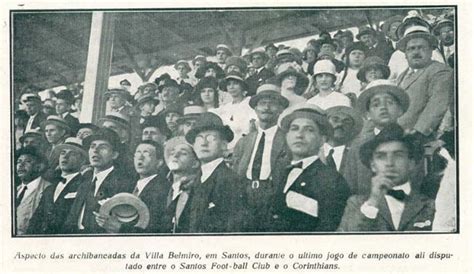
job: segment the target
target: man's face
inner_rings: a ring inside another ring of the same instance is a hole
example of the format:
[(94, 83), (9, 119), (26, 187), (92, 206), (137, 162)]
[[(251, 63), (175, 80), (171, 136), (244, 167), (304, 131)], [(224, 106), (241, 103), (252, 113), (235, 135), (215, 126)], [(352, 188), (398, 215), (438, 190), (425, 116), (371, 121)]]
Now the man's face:
[(343, 145), (348, 143), (354, 137), (353, 134), (355, 123), (351, 116), (341, 112), (332, 114), (328, 118), (330, 123), (334, 129), (334, 133), (332, 138), (336, 145)]
[(398, 22), (394, 22), (391, 24), (387, 34), (388, 37), (393, 40), (396, 41), (398, 40), (398, 36), (397, 36), (396, 32), (398, 28), (401, 23), (400, 21), (396, 21)]
[(162, 145), (163, 145), (166, 140), (166, 136), (163, 135), (158, 128), (154, 127), (147, 127), (143, 129), (142, 134), (142, 139), (143, 141), (150, 140), (158, 143)]
[(292, 121), (290, 125), (289, 129), (286, 135), (286, 141), (291, 152), (294, 160), (302, 159), (310, 156), (317, 155), (321, 146), (325, 141), (326, 138), (321, 134), (318, 125), (312, 120), (308, 118), (297, 118)]
[(277, 122), (279, 116), (283, 110), (283, 107), (279, 104), (277, 100), (275, 100), (272, 98), (263, 98), (259, 100), (258, 101), (255, 107), (255, 111), (259, 120), (260, 121), (265, 123), (274, 124)]
[(187, 67), (183, 64), (179, 64), (176, 68), (176, 69), (178, 72), (180, 76), (180, 77), (184, 77), (187, 76), (187, 75), (189, 71)]
[(173, 132), (177, 130), (178, 126), (177, 120), (181, 117), (180, 116), (178, 113), (172, 112), (170, 112), (166, 114), (165, 119), (167, 125), (169, 129)]
[(214, 98), (216, 93), (214, 89), (212, 88), (204, 88), (200, 90), (201, 99), (204, 104), (214, 104), (215, 100), (215, 98)]
[(371, 34), (363, 34), (365, 35), (360, 36), (360, 41), (364, 43), (369, 48), (375, 45), (376, 41), (375, 37)]
[(89, 151), (89, 161), (92, 167), (93, 167), (99, 171), (107, 169), (113, 165), (113, 161), (118, 158), (119, 153), (114, 150), (112, 146), (108, 141), (102, 140), (95, 140), (90, 144)]
[(149, 144), (141, 144), (136, 147), (134, 158), (134, 166), (137, 173), (143, 178), (150, 176), (157, 173), (158, 169), (161, 164), (161, 160), (159, 159), (157, 154), (156, 149), (153, 145)]
[(363, 51), (359, 50), (353, 50), (349, 55), (349, 62), (351, 66), (359, 67), (362, 65), (365, 58), (365, 54)]
[(317, 58), (316, 52), (312, 50), (308, 50), (306, 53), (306, 62), (309, 63), (314, 62)]
[(346, 48), (353, 43), (353, 39), (350, 37), (346, 36), (342, 36), (341, 39), (342, 45), (343, 43), (344, 48)]
[(198, 134), (193, 145), (195, 151), (198, 157), (201, 162), (206, 163), (214, 160), (223, 156), (227, 148), (227, 142), (223, 139), (218, 131), (212, 130), (203, 131)]
[(37, 136), (28, 136), (23, 139), (23, 147), (34, 147), (38, 149), (42, 147), (42, 143), (43, 141), (41, 137)]
[(125, 142), (128, 141), (128, 131), (122, 127), (122, 126), (117, 123), (113, 121), (108, 120), (103, 122), (102, 127), (110, 129), (114, 131), (120, 138), (121, 142)]
[(170, 87), (165, 87), (163, 88), (161, 93), (160, 96), (161, 101), (165, 103), (166, 104), (168, 104), (176, 102), (177, 99), (179, 94), (179, 90), (178, 88), (169, 86)]
[(57, 99), (55, 109), (56, 107), (56, 112), (59, 116), (60, 115), (70, 110), (70, 105), (66, 100), (62, 99)]
[(83, 140), (87, 137), (93, 134), (93, 130), (90, 128), (83, 128), (79, 129), (76, 135), (76, 137), (82, 140)]
[(183, 144), (179, 144), (171, 149), (168, 156), (167, 161), (167, 165), (171, 172), (188, 172), (193, 169), (196, 169), (199, 165), (199, 161), (196, 157), (190, 146)]
[(274, 47), (270, 47), (266, 49), (266, 53), (270, 58), (274, 58), (276, 57), (277, 49), (273, 48)]
[(59, 166), (61, 170), (61, 171), (69, 173), (74, 173), (79, 171), (81, 167), (84, 162), (84, 159), (81, 153), (76, 150), (72, 149), (66, 149), (66, 148), (61, 150), (59, 157)]
[(426, 67), (430, 63), (432, 55), (432, 49), (430, 46), (428, 41), (422, 38), (415, 38), (408, 41), (406, 47), (405, 54), (410, 68), (416, 69), (420, 69)]
[(153, 114), (155, 110), (155, 105), (152, 101), (149, 101), (145, 102), (140, 105), (140, 109), (142, 113), (142, 115), (144, 114), (146, 116)]
[(323, 52), (334, 52), (335, 50), (334, 46), (331, 44), (323, 44), (321, 47), (320, 51)]
[(197, 118), (187, 118), (183, 123), (179, 125), (181, 133), (182, 136), (186, 135), (195, 125), (197, 121)]
[(41, 106), (40, 102), (36, 101), (28, 101), (25, 103), (26, 109), (27, 114), (31, 116), (34, 115), (39, 112)]
[(17, 169), (17, 175), (20, 179), (21, 181), (25, 182), (29, 182), (34, 179), (40, 175), (41, 167), (41, 165), (38, 160), (34, 157), (30, 155), (24, 154), (26, 155), (22, 155), (18, 158), (16, 167)]
[(375, 150), (372, 156), (371, 167), (372, 172), (378, 175), (382, 175), (391, 180), (394, 186), (401, 185), (408, 181), (408, 177), (415, 165), (415, 161), (409, 158), (409, 152), (404, 143), (397, 141), (393, 141), (380, 144)]
[(264, 64), (265, 66), (265, 61), (262, 55), (258, 54), (254, 54), (252, 57), (252, 64), (256, 69), (261, 68)]
[(375, 68), (371, 68), (367, 70), (365, 74), (366, 82), (369, 83), (373, 81), (378, 79), (382, 79), (383, 78), (383, 74), (382, 70)]
[(234, 72), (243, 73), (240, 68), (241, 67), (239, 67), (236, 65), (232, 65), (234, 64), (227, 66), (226, 69), (226, 73)]
[(59, 142), (64, 136), (66, 132), (65, 129), (53, 124), (49, 124), (45, 126), (45, 134), (47, 141), (51, 144), (55, 144)]
[(194, 68), (195, 66), (195, 70), (199, 69), (205, 62), (202, 60), (199, 60), (195, 61)]
[(242, 95), (244, 91), (240, 82), (235, 80), (229, 79), (227, 82), (227, 90), (232, 97), (237, 97)]
[(286, 90), (293, 90), (296, 88), (297, 82), (297, 76), (295, 75), (290, 74), (286, 76), (282, 79), (281, 85), (281, 89)]
[(439, 30), (439, 38), (443, 45), (445, 46), (449, 46), (453, 45), (454, 41), (454, 31), (452, 26), (450, 25), (444, 25), (446, 26), (442, 26)]
[(121, 95), (115, 94), (111, 94), (108, 100), (111, 107), (115, 109), (117, 109), (123, 106), (126, 102), (126, 101)]
[(218, 63), (222, 64), (225, 63), (226, 59), (229, 57), (226, 51), (222, 49), (218, 49), (220, 50), (217, 50), (216, 54), (216, 58), (218, 62)]
[(373, 96), (370, 100), (368, 110), (368, 118), (373, 121), (376, 126), (381, 127), (392, 123), (396, 123), (398, 119), (403, 113), (401, 108), (397, 100), (391, 94), (387, 93), (380, 93)]
[(325, 91), (329, 90), (333, 87), (334, 81), (334, 76), (330, 74), (326, 73), (320, 73), (315, 76), (315, 84), (317, 89), (321, 91)]

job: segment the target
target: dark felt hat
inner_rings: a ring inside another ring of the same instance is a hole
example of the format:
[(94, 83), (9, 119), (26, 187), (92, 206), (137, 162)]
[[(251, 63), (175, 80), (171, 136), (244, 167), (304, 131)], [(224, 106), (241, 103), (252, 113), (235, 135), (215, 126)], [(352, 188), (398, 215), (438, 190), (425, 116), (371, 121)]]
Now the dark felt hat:
[(83, 145), (84, 149), (88, 150), (90, 146), (93, 141), (100, 140), (107, 141), (113, 147), (114, 151), (120, 151), (121, 146), (121, 142), (120, 138), (116, 132), (111, 129), (107, 128), (100, 128), (98, 131), (91, 135), (86, 137), (83, 141)]
[(205, 74), (208, 69), (214, 69), (216, 72), (216, 78), (221, 79), (225, 77), (225, 73), (224, 71), (217, 63), (213, 62), (206, 62), (205, 64), (200, 67), (199, 68), (196, 72), (195, 75), (195, 77), (199, 79), (203, 78)]
[(58, 99), (61, 99), (66, 101), (69, 104), (73, 104), (75, 100), (75, 98), (73, 94), (70, 90), (65, 89), (60, 91), (54, 96)]
[(378, 146), (382, 144), (387, 142), (398, 141), (403, 143), (407, 146), (410, 158), (415, 159), (416, 162), (420, 161), (423, 157), (424, 153), (424, 149), (422, 143), (411, 135), (405, 135), (403, 128), (397, 124), (392, 124), (382, 129), (379, 134), (369, 140), (360, 147), (359, 154), (361, 161), (366, 167), (370, 168), (370, 163), (372, 159), (374, 151), (376, 150)]
[(383, 75), (383, 79), (387, 79), (390, 75), (390, 69), (380, 57), (376, 56), (370, 56), (365, 59), (361, 68), (358, 72), (357, 75), (357, 79), (363, 82), (367, 82), (366, 78), (365, 77), (366, 72), (371, 69), (374, 68), (381, 70)]
[(214, 77), (205, 77), (201, 79), (196, 86), (195, 90), (198, 91), (200, 91), (205, 88), (211, 88), (216, 90), (218, 87), (218, 80)]
[(126, 79), (124, 79), (119, 82), (120, 85), (124, 85), (131, 86), (131, 83)]
[(356, 36), (357, 39), (360, 40), (360, 37), (367, 34), (371, 34), (371, 35), (375, 36), (377, 35), (376, 31), (372, 28), (367, 26), (362, 26), (364, 27), (359, 28), (359, 31), (357, 35)]
[(215, 114), (210, 112), (205, 113), (201, 114), (196, 123), (194, 128), (189, 131), (185, 136), (186, 140), (191, 144), (193, 144), (197, 135), (198, 134), (203, 131), (211, 130), (215, 130), (220, 132), (225, 140), (229, 142), (233, 141), (234, 136), (233, 132), (229, 126), (223, 124), (223, 122), (220, 117)]
[(20, 156), (24, 155), (28, 155), (32, 156), (38, 160), (38, 162), (43, 163), (47, 163), (47, 160), (44, 154), (42, 153), (35, 147), (27, 146), (29, 147), (22, 148), (16, 151), (15, 154), (15, 160), (17, 160)]

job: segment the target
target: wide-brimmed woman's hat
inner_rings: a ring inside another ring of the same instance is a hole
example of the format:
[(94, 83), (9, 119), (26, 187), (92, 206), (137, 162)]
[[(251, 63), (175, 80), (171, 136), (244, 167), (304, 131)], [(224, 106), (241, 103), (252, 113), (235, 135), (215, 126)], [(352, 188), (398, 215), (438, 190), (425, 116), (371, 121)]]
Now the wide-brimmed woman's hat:
[(358, 72), (357, 75), (357, 79), (361, 81), (366, 83), (367, 81), (365, 75), (367, 71), (374, 68), (380, 70), (383, 74), (382, 78), (387, 80), (390, 75), (390, 69), (380, 57), (376, 56), (370, 56), (365, 59), (362, 66)]

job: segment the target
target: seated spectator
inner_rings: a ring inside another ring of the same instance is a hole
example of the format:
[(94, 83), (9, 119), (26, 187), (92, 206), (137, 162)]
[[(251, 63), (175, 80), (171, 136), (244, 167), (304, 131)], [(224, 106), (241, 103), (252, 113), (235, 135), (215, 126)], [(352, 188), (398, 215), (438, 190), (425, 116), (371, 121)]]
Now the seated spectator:
[(303, 62), (304, 60), (303, 68), (308, 75), (312, 76), (314, 73), (313, 69), (314, 65), (316, 62), (318, 57), (319, 51), (316, 47), (312, 46), (307, 46), (303, 51)]
[(74, 97), (73, 93), (69, 90), (65, 89), (67, 90), (62, 90), (57, 93), (56, 96), (56, 107), (55, 107), (57, 115), (63, 118), (70, 127), (71, 128), (71, 132), (74, 136), (76, 134), (78, 125), (79, 125), (79, 121), (77, 117), (72, 116), (72, 106), (74, 103)]
[(221, 79), (225, 77), (225, 75), (224, 71), (217, 63), (213, 62), (206, 62), (203, 66), (199, 67), (200, 68), (196, 71), (195, 76), (198, 80), (199, 79), (206, 77), (214, 77), (218, 79)]
[(302, 96), (308, 86), (309, 82), (308, 78), (302, 71), (302, 69), (299, 65), (290, 63), (286, 63), (279, 66), (277, 70), (277, 74), (276, 79), (277, 84), (281, 89), (281, 95), (286, 98), (289, 102), (289, 107), (297, 104), (306, 102), (306, 99)]
[(178, 127), (178, 135), (181, 136), (185, 136), (187, 132), (191, 130), (195, 125), (201, 114), (206, 112), (206, 109), (204, 107), (196, 105), (190, 105), (183, 108), (183, 116), (179, 117), (177, 121)]
[(366, 45), (361, 42), (354, 42), (350, 47), (346, 49), (346, 66), (343, 72), (338, 75), (338, 80), (336, 84), (338, 90), (345, 94), (353, 93), (356, 99), (358, 97), (361, 91), (361, 83), (357, 78), (357, 74), (360, 68), (361, 68), (366, 57), (366, 53), (368, 49)]
[(218, 89), (218, 80), (214, 77), (205, 77), (200, 80), (195, 89), (195, 96), (194, 94), (196, 104), (201, 105), (206, 108), (207, 112), (208, 111), (219, 108), (220, 99), (220, 93)]
[(373, 56), (378, 56), (384, 61), (384, 65), (388, 63), (394, 50), (391, 44), (387, 43), (386, 39), (380, 39), (378, 34), (375, 30), (370, 27), (363, 26), (359, 29), (359, 33), (357, 34), (356, 38), (367, 46), (368, 50), (366, 52), (366, 57)]
[(171, 137), (178, 136), (179, 134), (178, 120), (183, 114), (183, 108), (181, 105), (175, 104), (171, 105), (164, 110), (159, 113), (156, 119), (158, 120), (165, 121), (167, 127), (171, 133)]
[(377, 56), (372, 56), (365, 59), (363, 64), (361, 68), (357, 74), (357, 79), (361, 80), (362, 86), (362, 90), (370, 83), (375, 80), (382, 79), (388, 79), (390, 75), (390, 69), (388, 65), (384, 64), (382, 59)]
[(90, 123), (80, 123), (78, 129), (76, 136), (78, 138), (82, 140), (83, 140), (87, 137), (95, 133), (99, 128), (99, 127), (94, 124)]
[(269, 59), (269, 58), (263, 49), (254, 49), (250, 54), (250, 59), (252, 64), (256, 71), (248, 77), (247, 77), (246, 81), (248, 85), (248, 90), (247, 90), (249, 97), (255, 94), (258, 87), (264, 83), (268, 79), (275, 75), (272, 71), (266, 68), (265, 65)]
[(131, 92), (131, 83), (126, 79), (124, 79), (119, 82), (121, 88), (129, 92)]
[(16, 149), (21, 147), (21, 143), (20, 139), (23, 135), (29, 118), (27, 112), (24, 110), (16, 110), (14, 116), (15, 136), (15, 145)]
[(224, 72), (227, 74), (232, 71), (235, 72), (245, 75), (247, 74), (247, 69), (248, 65), (244, 58), (237, 56), (232, 56), (228, 58), (227, 57), (226, 64)]
[(48, 99), (50, 98), (46, 99), (42, 102), (42, 109), (43, 113), (47, 115), (47, 116), (52, 115), (56, 115), (56, 109), (55, 111), (56, 106), (56, 102), (52, 99)]
[(227, 58), (233, 55), (232, 51), (231, 50), (227, 45), (223, 44), (220, 44), (216, 46), (216, 56), (215, 56), (217, 63), (221, 69), (224, 69), (225, 67), (225, 63)]
[(123, 115), (130, 115), (131, 109), (131, 107), (126, 103), (131, 100), (131, 96), (129, 92), (123, 89), (111, 89), (105, 93), (105, 97), (107, 101), (107, 109), (106, 114), (111, 113), (119, 113)]
[(171, 137), (171, 133), (168, 128), (166, 124), (166, 121), (159, 119), (152, 119), (148, 118), (141, 126), (141, 140), (144, 141), (149, 140), (153, 141), (162, 145), (166, 142), (167, 139)]

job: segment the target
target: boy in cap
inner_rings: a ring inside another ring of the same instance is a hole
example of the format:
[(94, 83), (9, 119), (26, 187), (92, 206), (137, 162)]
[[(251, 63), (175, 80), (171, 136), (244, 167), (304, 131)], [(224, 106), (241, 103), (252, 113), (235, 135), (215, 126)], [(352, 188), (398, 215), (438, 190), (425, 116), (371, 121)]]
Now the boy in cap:
[(410, 136), (404, 135), (403, 129), (396, 123), (385, 128), (376, 136), (364, 144), (360, 150), (360, 157), (362, 161), (374, 174), (371, 180), (371, 190), (369, 195), (355, 195), (349, 199), (340, 225), (338, 230), (347, 232), (354, 231), (431, 231), (435, 210), (434, 200), (430, 199), (417, 191), (410, 180), (409, 175), (423, 156), (423, 147)]
[(83, 177), (80, 171), (81, 167), (87, 163), (87, 153), (82, 146), (82, 140), (75, 137), (71, 137), (66, 139), (65, 143), (57, 146), (52, 153), (54, 158), (57, 158), (59, 163), (60, 180), (56, 185), (52, 185), (45, 189), (38, 207), (30, 222), (28, 229), (28, 234), (64, 234), (63, 226), (66, 220), (67, 216), (76, 197), (78, 188), (82, 182)]
[(15, 232), (16, 235), (21, 235), (26, 234), (31, 218), (35, 212), (39, 204), (44, 191), (51, 183), (42, 178), (42, 175), (45, 169), (47, 161), (40, 151), (33, 147), (19, 149), (15, 154), (16, 158), (16, 174), (20, 182), (20, 183), (15, 189), (15, 197), (14, 201), (16, 221)]
[(84, 147), (88, 149), (88, 157), (92, 170), (84, 174), (84, 180), (77, 192), (76, 199), (72, 206), (64, 227), (67, 233), (93, 234), (106, 232), (106, 230), (99, 226), (96, 221), (94, 213), (99, 211), (101, 204), (104, 200), (113, 196), (118, 193), (125, 192), (131, 193), (133, 190), (133, 186), (130, 182), (125, 174), (131, 171), (115, 165), (121, 151), (121, 142), (119, 137), (113, 130), (106, 128), (102, 128), (97, 132), (84, 140)]
[(223, 69), (225, 68), (225, 63), (227, 58), (233, 55), (232, 52), (228, 46), (224, 44), (220, 44), (216, 46), (216, 60), (219, 66)]
[(265, 67), (265, 65), (269, 58), (264, 49), (254, 49), (250, 55), (250, 59), (252, 64), (255, 69), (255, 73), (248, 77), (246, 81), (248, 84), (248, 92), (250, 96), (254, 95), (257, 89), (260, 85), (264, 84), (267, 79), (271, 78), (276, 75), (270, 70)]
[(311, 104), (305, 104), (289, 109), (281, 116), (280, 126), (286, 133), (286, 140), (291, 156), (291, 167), (277, 169), (282, 173), (276, 177), (279, 181), (277, 185), (274, 199), (275, 203), (267, 220), (271, 231), (296, 232), (335, 231), (340, 222), (346, 201), (350, 194), (349, 188), (344, 179), (335, 169), (327, 166), (321, 156), (321, 148), (325, 141), (332, 136), (332, 126), (328, 121), (323, 110)]
[[(257, 94), (251, 98), (249, 104), (254, 110), (258, 118), (256, 130), (241, 138), (237, 143), (234, 150), (232, 167), (239, 176), (244, 178), (246, 192), (248, 199), (248, 206), (254, 219), (258, 220), (266, 216), (271, 200), (270, 198), (274, 191), (274, 169), (279, 166), (286, 166), (289, 162), (285, 142), (284, 132), (277, 125), (278, 117), (289, 104), (288, 100), (282, 96), (278, 86), (269, 84), (264, 84), (257, 89)], [(258, 226), (259, 222), (254, 222), (256, 231), (265, 229)]]
[(201, 163), (201, 179), (192, 192), (187, 203), (189, 212), (183, 212), (181, 219), (185, 216), (190, 219), (186, 220), (189, 225), (187, 229), (182, 232), (198, 233), (235, 232), (241, 232), (248, 228), (247, 222), (249, 221), (246, 215), (245, 202), (243, 187), (241, 180), (236, 173), (226, 166), (224, 162), (224, 153), (226, 152), (228, 143), (233, 140), (234, 135), (231, 129), (223, 124), (222, 120), (215, 113), (204, 113), (200, 117), (195, 127), (187, 133), (185, 137), (188, 142), (193, 145), (194, 150)]

